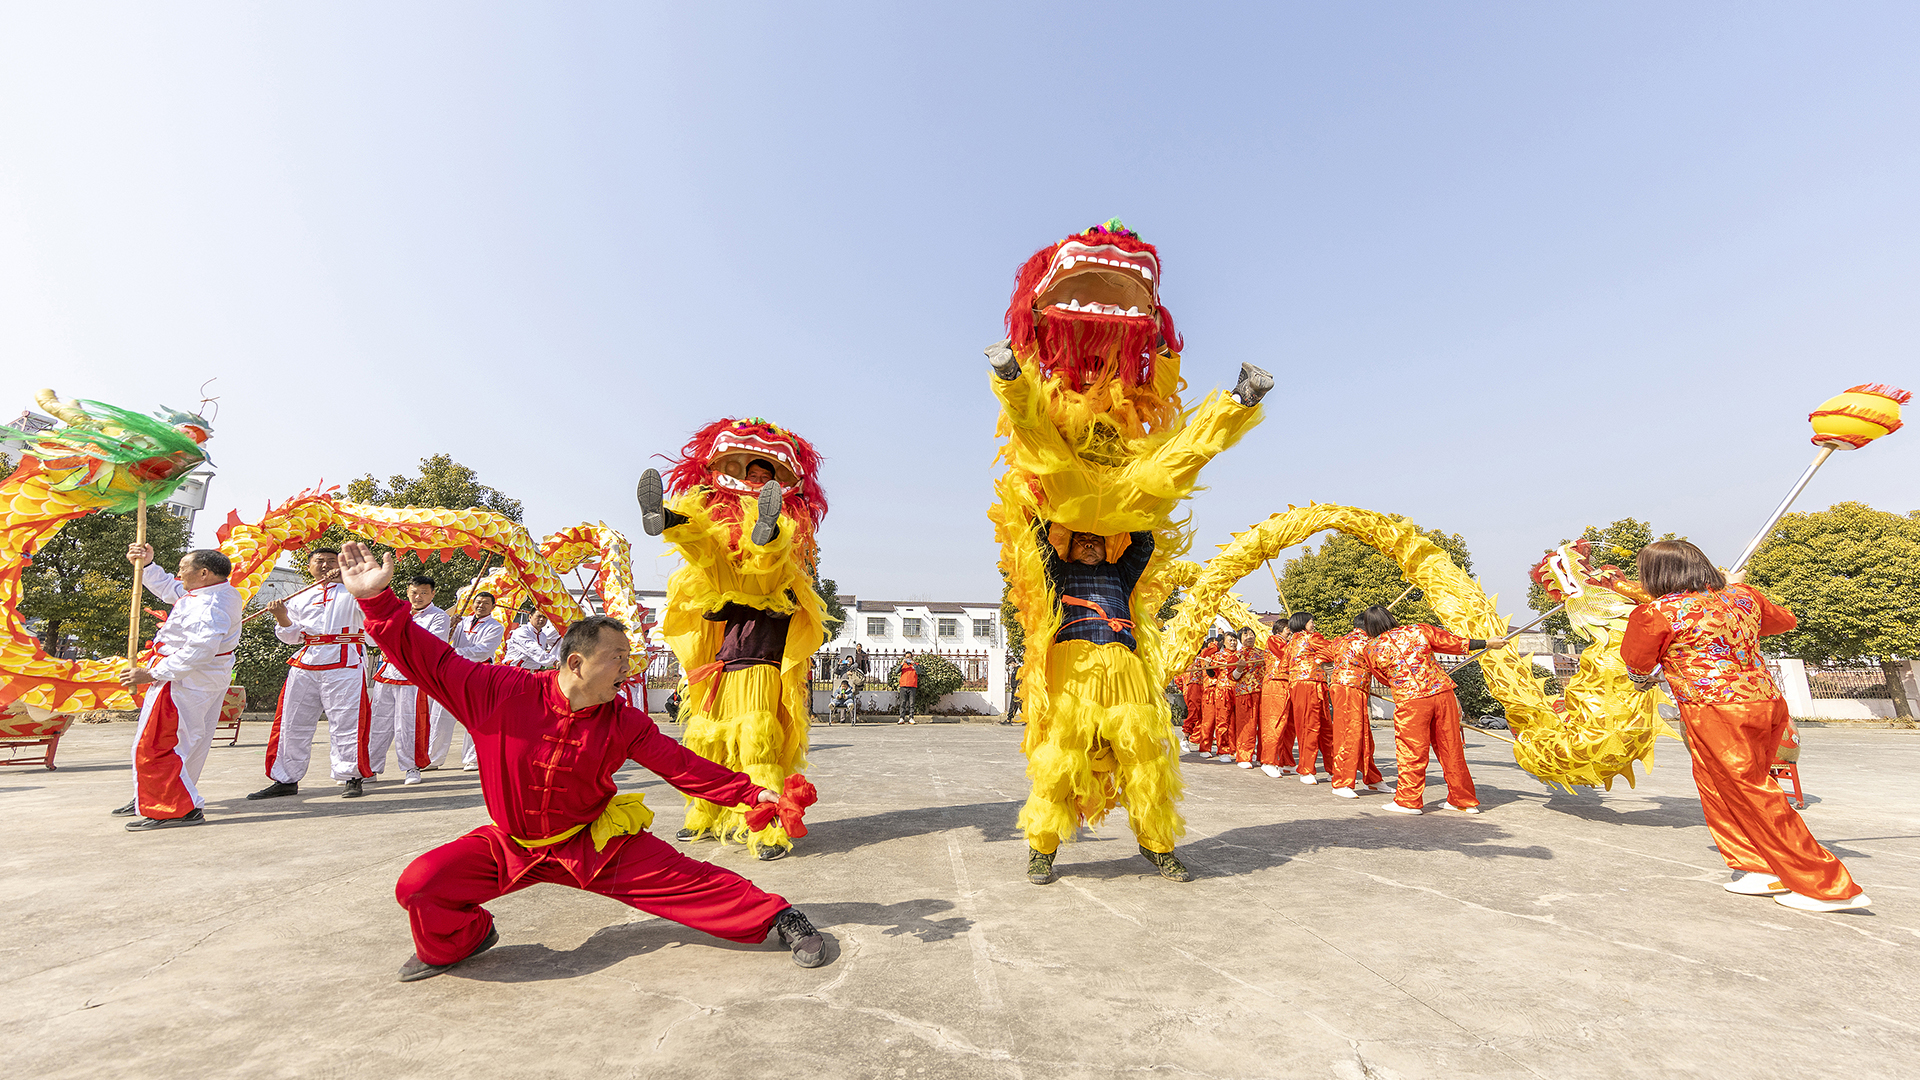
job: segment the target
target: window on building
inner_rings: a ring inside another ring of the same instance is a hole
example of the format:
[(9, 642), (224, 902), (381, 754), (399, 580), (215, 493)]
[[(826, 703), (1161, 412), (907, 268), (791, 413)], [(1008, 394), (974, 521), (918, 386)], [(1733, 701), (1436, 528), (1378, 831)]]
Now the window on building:
[(902, 625), (903, 637), (919, 637), (923, 634), (922, 620), (917, 618), (902, 618)]
[(959, 620), (954, 618), (939, 618), (937, 622), (937, 630), (939, 638), (959, 638)]
[(886, 618), (870, 617), (866, 621), (866, 633), (868, 637), (882, 638), (887, 636), (888, 627)]
[(972, 631), (975, 638), (991, 643), (994, 639), (994, 627), (992, 619), (973, 619), (972, 624)]

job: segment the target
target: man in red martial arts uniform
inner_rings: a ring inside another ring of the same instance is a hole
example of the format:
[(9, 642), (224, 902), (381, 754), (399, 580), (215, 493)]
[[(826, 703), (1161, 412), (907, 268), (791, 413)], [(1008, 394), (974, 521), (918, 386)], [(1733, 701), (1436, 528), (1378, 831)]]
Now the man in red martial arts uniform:
[(482, 792), (492, 822), (415, 859), (399, 877), (395, 897), (408, 912), (417, 953), (400, 968), (401, 982), (432, 977), (496, 944), (499, 935), (482, 903), (536, 883), (554, 883), (591, 891), (728, 940), (758, 944), (773, 930), (801, 967), (825, 963), (824, 942), (801, 911), (730, 871), (688, 858), (645, 830), (652, 816), (636, 795), (617, 795), (614, 774), (631, 758), (689, 795), (727, 805), (780, 801), (746, 777), (701, 758), (658, 731), (644, 714), (614, 701), (629, 669), (630, 648), (623, 624), (603, 615), (576, 622), (562, 640), (558, 670), (538, 672), (472, 662), (413, 622), (408, 607), (389, 591), (393, 556), (377, 564), (362, 544), (349, 541), (340, 553), (341, 580), (362, 605), (368, 634), (408, 679), (446, 707), (477, 742)]

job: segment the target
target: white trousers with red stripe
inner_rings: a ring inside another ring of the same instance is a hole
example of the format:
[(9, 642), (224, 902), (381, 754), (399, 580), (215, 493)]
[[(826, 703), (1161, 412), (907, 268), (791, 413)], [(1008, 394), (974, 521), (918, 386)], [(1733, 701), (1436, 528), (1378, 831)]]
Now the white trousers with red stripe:
[(393, 737), (393, 727), (376, 725), (361, 667), (319, 671), (291, 668), (280, 696), (273, 731), (267, 747), (266, 769), (268, 777), (279, 782), (298, 783), (308, 771), (313, 739), (321, 716), (325, 715), (329, 725), (330, 777), (339, 781), (381, 774)]
[[(151, 684), (143, 701), (132, 752), (136, 802), (143, 816), (177, 817), (205, 804), (196, 784), (207, 758), (226, 690), (191, 690), (175, 684)], [(183, 798), (192, 805), (184, 807), (172, 805)], [(162, 707), (157, 718), (155, 709), (170, 700), (171, 709)]]
[(452, 730), (456, 723), (443, 707), (412, 685), (399, 685), (375, 680), (369, 685), (376, 725), (394, 733), (394, 749), (402, 770), (416, 770), (430, 765), (436, 767), (443, 763), (450, 745)]

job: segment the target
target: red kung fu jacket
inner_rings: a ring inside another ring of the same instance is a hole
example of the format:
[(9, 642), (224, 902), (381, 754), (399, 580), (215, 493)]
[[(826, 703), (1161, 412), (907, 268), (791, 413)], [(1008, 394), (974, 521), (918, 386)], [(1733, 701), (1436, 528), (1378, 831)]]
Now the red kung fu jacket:
[(1329, 642), (1324, 636), (1315, 631), (1301, 631), (1296, 633), (1285, 643), (1283, 656), (1290, 682), (1324, 682), (1319, 669), (1321, 663), (1331, 658), (1328, 648)]
[(1370, 689), (1372, 676), (1367, 659), (1367, 651), (1370, 641), (1362, 630), (1357, 629), (1331, 640), (1326, 651), (1329, 668), (1329, 680), (1332, 685)]
[(1471, 652), (1469, 641), (1444, 629), (1427, 624), (1409, 623), (1394, 627), (1373, 638), (1366, 650), (1367, 662), (1376, 676), (1390, 687), (1394, 704), (1400, 705), (1453, 690), (1455, 685), (1435, 660), (1436, 651), (1456, 655)]
[[(386, 655), (419, 687), (461, 722), (475, 741), (484, 800), (491, 820), (509, 835), (528, 840), (546, 839), (597, 819), (617, 791), (614, 775), (630, 758), (683, 792), (725, 806), (755, 803), (762, 789), (749, 778), (697, 755), (658, 730), (645, 714), (618, 700), (575, 712), (557, 686), (557, 672), (476, 663), (457, 654), (448, 644), (413, 623), (408, 606), (389, 591), (360, 602), (368, 632)], [(584, 842), (585, 830), (567, 843)]]
[(1730, 585), (1718, 591), (1668, 594), (1633, 610), (1621, 643), (1621, 655), (1633, 677), (1644, 680), (1662, 663), (1675, 698), (1682, 704), (1727, 704), (1767, 702), (1781, 696), (1757, 650), (1758, 638), (1795, 629), (1796, 617), (1748, 585)]

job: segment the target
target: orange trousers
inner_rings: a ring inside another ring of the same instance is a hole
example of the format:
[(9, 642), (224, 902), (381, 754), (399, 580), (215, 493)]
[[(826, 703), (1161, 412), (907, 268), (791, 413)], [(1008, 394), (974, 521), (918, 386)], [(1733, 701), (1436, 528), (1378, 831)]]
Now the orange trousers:
[(1199, 745), (1200, 752), (1210, 754), (1217, 753), (1219, 747), (1227, 741), (1231, 723), (1232, 694), (1230, 688), (1223, 686), (1209, 686), (1203, 691), (1204, 717)]
[(1426, 772), (1430, 751), (1439, 761), (1448, 791), (1447, 803), (1457, 807), (1478, 806), (1477, 794), (1464, 757), (1464, 741), (1461, 727), (1462, 713), (1454, 692), (1450, 689), (1441, 693), (1396, 704), (1394, 721), (1398, 777), (1395, 802), (1415, 809), (1423, 807)]
[(1197, 680), (1183, 687), (1183, 697), (1186, 708), (1186, 714), (1183, 726), (1183, 737), (1190, 743), (1195, 742), (1200, 731), (1203, 718), (1203, 690)]
[(1824, 900), (1848, 900), (1862, 891), (1839, 860), (1818, 843), (1768, 771), (1789, 721), (1787, 703), (1777, 698), (1769, 702), (1713, 705), (1680, 705), (1706, 824), (1727, 865), (1736, 870), (1771, 873), (1793, 892)]
[(1328, 688), (1333, 736), (1330, 768), (1334, 787), (1354, 787), (1356, 774), (1361, 774), (1361, 781), (1372, 786), (1381, 783), (1383, 778), (1374, 761), (1374, 744), (1368, 712), (1368, 696), (1365, 690), (1352, 686), (1333, 685)]
[(1258, 756), (1261, 764), (1279, 767), (1291, 767), (1294, 763), (1292, 748), (1292, 729), (1289, 681), (1280, 679), (1269, 679), (1263, 685), (1260, 701)]
[(1317, 757), (1323, 757), (1330, 772), (1332, 767), (1332, 732), (1327, 713), (1326, 684), (1316, 681), (1294, 681), (1291, 685), (1291, 714), (1298, 747), (1298, 773), (1304, 777), (1316, 773)]
[(1249, 762), (1254, 761), (1259, 732), (1260, 706), (1263, 695), (1259, 693), (1247, 694), (1235, 693), (1232, 730), (1232, 749), (1236, 762)]

